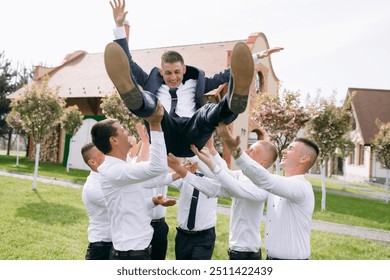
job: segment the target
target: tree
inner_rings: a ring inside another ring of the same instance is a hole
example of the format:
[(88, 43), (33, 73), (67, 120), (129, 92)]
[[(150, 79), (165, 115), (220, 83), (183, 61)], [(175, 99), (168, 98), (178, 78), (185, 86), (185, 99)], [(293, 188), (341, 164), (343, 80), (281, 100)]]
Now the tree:
[(374, 147), (377, 159), (379, 160), (386, 170), (386, 179), (385, 183), (386, 189), (386, 203), (388, 203), (388, 193), (389, 183), (390, 161), (390, 122), (386, 123), (382, 123), (378, 120), (376, 120), (376, 125), (378, 126), (379, 130), (377, 134), (375, 136), (373, 142), (373, 147)]
[(58, 96), (58, 89), (53, 89), (48, 86), (48, 76), (39, 81), (35, 81), (28, 85), (19, 98), (15, 99), (11, 102), (11, 108), (20, 114), (21, 123), (24, 130), (30, 135), (31, 135), (36, 145), (35, 162), (33, 190), (36, 190), (38, 168), (39, 164), (40, 146), (42, 140), (50, 131), (60, 123), (60, 117), (62, 116), (65, 105), (65, 99)]
[(320, 98), (319, 93), (314, 101), (308, 103), (308, 112), (310, 115), (310, 120), (307, 125), (306, 130), (307, 135), (316, 142), (320, 149), (320, 153), (318, 158), (320, 165), (322, 192), (321, 209), (323, 213), (326, 209), (326, 189), (325, 166), (337, 149), (344, 151), (353, 147), (353, 143), (348, 139), (347, 134), (351, 129), (351, 112), (348, 110), (350, 106), (350, 99), (345, 102), (343, 106), (337, 106), (334, 96), (330, 98)]
[(113, 118), (119, 121), (123, 126), (126, 129), (139, 140), (139, 138), (135, 127), (136, 123), (143, 122), (142, 118), (139, 117), (131, 113), (125, 105), (117, 92), (115, 92), (110, 95), (102, 98), (102, 101), (100, 106), (104, 115), (109, 118)]
[[(4, 138), (8, 137), (10, 142), (10, 129), (6, 121), (6, 117), (10, 110), (10, 102), (7, 96), (15, 90), (15, 79), (17, 72), (11, 69), (11, 61), (4, 58), (4, 52), (1, 52), (0, 55), (0, 138)], [(9, 156), (9, 149), (7, 153)]]
[[(299, 131), (309, 119), (308, 115), (303, 106), (302, 107), (299, 100), (300, 92), (292, 92), (284, 89), (281, 97), (277, 96), (273, 96), (266, 94), (259, 94), (256, 98), (253, 109), (250, 113), (250, 117), (262, 127), (267, 133), (270, 140), (274, 142), (278, 152), (278, 158), (280, 159), (282, 155), (282, 150), (286, 148), (294, 139)], [(277, 171), (279, 174), (279, 162), (277, 159)]]
[(22, 121), (21, 123), (21, 118), (20, 113), (14, 110), (11, 110), (8, 114), (6, 120), (6, 121), (8, 124), (13, 130), (17, 135), (16, 144), (17, 142), (17, 149), (16, 162), (16, 166), (19, 166), (19, 136), (20, 134), (23, 130)]
[[(73, 137), (81, 126), (83, 122), (83, 115), (76, 104), (73, 106), (66, 107), (63, 114), (60, 120), (62, 128), (64, 129), (66, 133)], [(67, 172), (69, 172), (69, 165), (67, 160)]]

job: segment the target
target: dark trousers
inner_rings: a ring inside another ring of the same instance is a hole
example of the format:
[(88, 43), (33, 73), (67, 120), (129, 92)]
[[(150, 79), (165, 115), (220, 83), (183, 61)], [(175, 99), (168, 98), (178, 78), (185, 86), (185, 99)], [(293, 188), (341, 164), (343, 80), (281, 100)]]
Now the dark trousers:
[(229, 257), (229, 260), (261, 260), (261, 253), (260, 249), (258, 252), (243, 252), (231, 250), (229, 249), (228, 253)]
[(123, 251), (119, 251), (114, 248), (111, 249), (110, 256), (110, 260), (150, 260), (151, 248), (151, 246), (149, 246), (143, 250), (133, 250)]
[(187, 231), (177, 228), (177, 233), (175, 239), (175, 254), (177, 260), (211, 260), (215, 244), (216, 236), (215, 232), (215, 228), (211, 228), (203, 231), (197, 232), (191, 232)]
[(85, 259), (88, 260), (109, 260), (110, 258), (110, 253), (112, 246), (112, 242), (92, 242), (94, 243), (89, 243), (86, 254)]
[(167, 249), (168, 243), (168, 237), (169, 227), (166, 222), (164, 218), (157, 220), (152, 220), (151, 224), (154, 230), (153, 238), (152, 239), (151, 243), (152, 247), (151, 258), (153, 260), (165, 260), (166, 256)]
[[(204, 147), (205, 144), (209, 139), (214, 131), (216, 126), (221, 122), (228, 124), (232, 123), (238, 115), (231, 112), (228, 106), (228, 94), (226, 94), (222, 100), (217, 104), (211, 103), (207, 103), (197, 110), (191, 118), (179, 117), (176, 115), (170, 115), (164, 108), (164, 116), (161, 123), (164, 133), (165, 141), (168, 153), (172, 152), (175, 156), (182, 157), (190, 157), (194, 155), (190, 148), (190, 144), (194, 144), (199, 150)], [(140, 109), (131, 112), (140, 117), (150, 116), (154, 111), (156, 106), (157, 100), (156, 96), (149, 92), (145, 91), (143, 92), (144, 102), (144, 106)], [(146, 127), (149, 129), (147, 121), (145, 123)]]

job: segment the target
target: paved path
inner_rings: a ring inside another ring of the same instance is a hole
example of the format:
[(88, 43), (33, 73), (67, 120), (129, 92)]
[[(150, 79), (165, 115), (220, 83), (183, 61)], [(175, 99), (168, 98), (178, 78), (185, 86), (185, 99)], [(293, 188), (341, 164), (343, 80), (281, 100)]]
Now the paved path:
[[(352, 236), (359, 237), (371, 240), (383, 242), (390, 243), (390, 231), (379, 230), (367, 228), (334, 223), (314, 220), (312, 222), (312, 230), (328, 232)], [(39, 176), (38, 181), (42, 182), (47, 183), (69, 187), (76, 188), (81, 188), (82, 184), (67, 181), (44, 177)], [(0, 176), (9, 176), (18, 178), (25, 179), (33, 180), (33, 176), (27, 174), (11, 173), (4, 171), (0, 170)], [(230, 215), (230, 207), (228, 206), (219, 205), (217, 210), (219, 214)]]

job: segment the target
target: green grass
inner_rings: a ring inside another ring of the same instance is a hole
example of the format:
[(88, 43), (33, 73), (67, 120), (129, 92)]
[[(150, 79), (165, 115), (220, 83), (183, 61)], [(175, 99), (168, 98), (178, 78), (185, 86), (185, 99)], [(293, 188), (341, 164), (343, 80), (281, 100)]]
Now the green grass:
[[(40, 183), (36, 192), (31, 189), (31, 181), (4, 176), (0, 176), (0, 241), (0, 260), (83, 260), (88, 242), (87, 235), (88, 218), (81, 200), (81, 189), (76, 189)], [(344, 259), (367, 260), (383, 260), (390, 259), (390, 244), (386, 244), (348, 236), (312, 231), (312, 259), (322, 259), (331, 260)], [(227, 260), (229, 216), (218, 215), (216, 231), (217, 237), (213, 259), (218, 260)], [(177, 207), (169, 207), (167, 213), (167, 222), (170, 227), (167, 259), (174, 259), (174, 242), (176, 222)], [(265, 256), (263, 247), (263, 256)]]
[[(85, 170), (71, 169), (66, 173), (66, 167), (61, 164), (55, 163), (44, 162), (40, 162), (38, 170), (38, 176), (52, 177), (54, 178), (66, 180), (79, 183), (84, 183), (87, 176), (90, 172)], [(6, 170), (11, 172), (15, 172), (29, 174), (34, 174), (34, 169), (35, 161), (31, 160), (26, 157), (19, 157), (19, 166), (16, 166), (16, 157), (12, 156), (0, 155), (0, 169)]]
[[(326, 200), (327, 210), (324, 214), (320, 212), (321, 203), (321, 192), (315, 190), (316, 206), (312, 219), (351, 225), (386, 230), (390, 230), (390, 224), (389, 205), (382, 201), (357, 198), (335, 194), (327, 192), (327, 202)], [(80, 183), (83, 183), (89, 172), (87, 171), (70, 169), (70, 172), (66, 172), (66, 168), (61, 164), (41, 162), (39, 166), (38, 176), (53, 177)], [(17, 168), (15, 165), (15, 156), (10, 156), (0, 155), (0, 169), (16, 172), (33, 174), (34, 162), (24, 157), (20, 157), (20, 164)], [(327, 180), (326, 184), (328, 189), (342, 190), (342, 181), (338, 184), (333, 180)], [(308, 176), (308, 178), (312, 183), (315, 188), (320, 188), (321, 184), (319, 179)], [(231, 199), (227, 198), (219, 198), (218, 203), (225, 205), (231, 205)], [(175, 197), (179, 197), (179, 191), (170, 187), (168, 194)]]

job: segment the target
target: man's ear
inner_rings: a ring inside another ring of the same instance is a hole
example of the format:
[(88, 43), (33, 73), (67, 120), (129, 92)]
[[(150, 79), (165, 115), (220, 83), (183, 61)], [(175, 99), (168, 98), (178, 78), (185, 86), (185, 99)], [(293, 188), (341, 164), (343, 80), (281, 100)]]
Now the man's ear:
[(300, 160), (302, 163), (306, 163), (311, 161), (311, 157), (307, 155), (303, 155), (305, 156), (302, 156)]
[(117, 144), (117, 139), (113, 136), (112, 135), (109, 139), (109, 141), (111, 145), (112, 146)]
[(184, 63), (183, 68), (183, 76), (186, 72), (186, 65)]
[(159, 68), (159, 72), (161, 76), (163, 76), (163, 72), (162, 68)]

